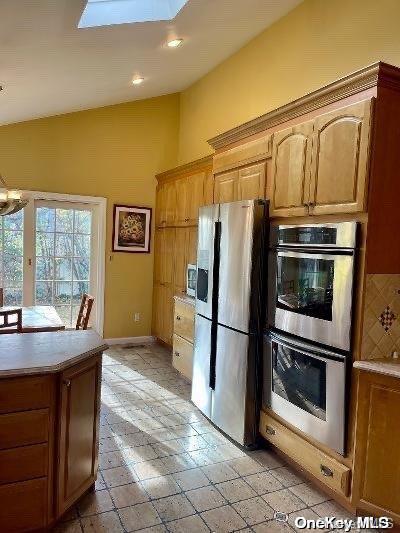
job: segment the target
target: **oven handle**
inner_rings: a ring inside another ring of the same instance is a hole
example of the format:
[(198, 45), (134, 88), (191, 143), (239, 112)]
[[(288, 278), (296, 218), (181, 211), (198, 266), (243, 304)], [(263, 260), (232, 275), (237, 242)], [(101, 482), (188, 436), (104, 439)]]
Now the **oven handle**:
[(275, 332), (271, 330), (267, 332), (267, 336), (272, 340), (282, 345), (287, 347), (301, 352), (306, 354), (310, 354), (318, 358), (320, 358), (344, 362), (347, 360), (347, 356), (341, 354), (337, 352), (333, 352), (329, 350), (311, 345), (297, 340), (294, 342), (284, 336), (282, 336)]
[(277, 253), (279, 256), (283, 253), (291, 253), (290, 257), (297, 256), (306, 256), (311, 255), (328, 256), (332, 256), (332, 257), (345, 255), (348, 256), (354, 256), (355, 251), (354, 249), (338, 248), (328, 248), (308, 247), (310, 248), (302, 247), (279, 246), (270, 250), (273, 253)]

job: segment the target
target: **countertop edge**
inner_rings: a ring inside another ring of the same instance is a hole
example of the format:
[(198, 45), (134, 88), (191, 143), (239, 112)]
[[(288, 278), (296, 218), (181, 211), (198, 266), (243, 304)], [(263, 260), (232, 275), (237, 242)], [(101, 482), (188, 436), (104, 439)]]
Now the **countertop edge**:
[(85, 360), (93, 355), (107, 350), (110, 347), (105, 343), (77, 355), (67, 360), (57, 364), (48, 366), (43, 366), (5, 370), (0, 370), (0, 378), (6, 378), (22, 376), (57, 373), (62, 371), (77, 363)]
[(186, 304), (195, 307), (195, 298), (185, 294), (174, 294), (173, 298), (175, 299), (173, 300), (177, 300), (181, 301)]
[(391, 360), (386, 361), (382, 360), (358, 360), (353, 363), (353, 367), (356, 369), (368, 372), (371, 372), (383, 375), (394, 377), (400, 379), (400, 362), (395, 362)]

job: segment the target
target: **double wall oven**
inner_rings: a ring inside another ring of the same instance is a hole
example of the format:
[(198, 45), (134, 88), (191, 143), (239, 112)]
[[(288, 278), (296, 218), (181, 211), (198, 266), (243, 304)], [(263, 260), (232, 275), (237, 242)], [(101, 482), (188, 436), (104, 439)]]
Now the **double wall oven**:
[(334, 224), (292, 225), (271, 227), (269, 262), (268, 327), (264, 345), (264, 403), (280, 416), (299, 429), (341, 454), (345, 454), (345, 431), (347, 380), (351, 338), (352, 297), (357, 225), (354, 221)]

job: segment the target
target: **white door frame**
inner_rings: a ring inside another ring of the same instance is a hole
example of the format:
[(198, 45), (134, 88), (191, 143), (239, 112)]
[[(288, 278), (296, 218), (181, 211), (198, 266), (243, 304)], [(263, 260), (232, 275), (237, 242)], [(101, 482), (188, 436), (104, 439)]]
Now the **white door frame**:
[[(92, 207), (95, 207), (98, 221), (98, 226), (97, 239), (95, 243), (95, 248), (97, 249), (98, 257), (96, 268), (96, 315), (93, 327), (99, 335), (103, 336), (104, 328), (104, 300), (105, 278), (105, 257), (106, 235), (106, 217), (107, 199), (103, 197), (74, 195), (58, 193), (25, 190), (20, 192), (29, 202), (25, 209), (24, 217), (29, 217), (29, 223), (34, 227), (34, 200), (55, 201), (84, 204), (88, 204)], [(29, 236), (24, 231), (24, 250), (31, 250), (24, 259), (24, 272), (28, 261), (34, 257), (34, 244), (29, 240)], [(33, 284), (28, 282), (30, 286), (25, 286), (25, 276), (24, 278), (24, 291), (33, 291)]]

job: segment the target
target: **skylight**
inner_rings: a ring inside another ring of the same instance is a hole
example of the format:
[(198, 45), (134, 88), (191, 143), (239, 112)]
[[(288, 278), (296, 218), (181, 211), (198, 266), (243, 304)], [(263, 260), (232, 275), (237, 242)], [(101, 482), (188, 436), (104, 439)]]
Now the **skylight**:
[(142, 22), (170, 20), (176, 17), (178, 13), (187, 2), (189, 0), (88, 0), (77, 27), (81, 28)]

